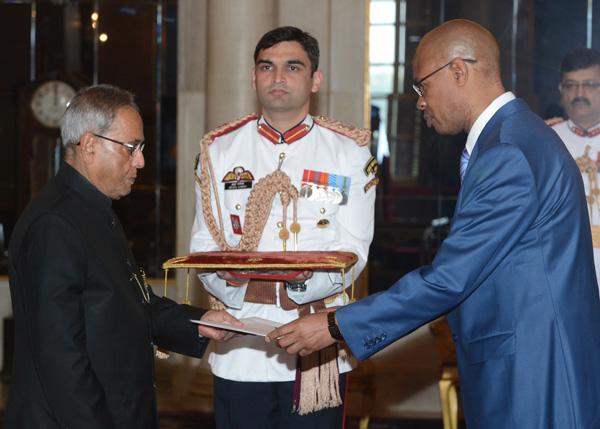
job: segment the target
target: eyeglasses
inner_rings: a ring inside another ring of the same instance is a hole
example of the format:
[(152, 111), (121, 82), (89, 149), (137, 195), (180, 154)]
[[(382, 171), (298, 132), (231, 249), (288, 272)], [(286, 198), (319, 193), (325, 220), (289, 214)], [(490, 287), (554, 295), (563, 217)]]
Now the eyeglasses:
[[(444, 65), (426, 76), (423, 78), (419, 80), (415, 80), (413, 84), (413, 88), (420, 97), (424, 97), (424, 91), (422, 83), (427, 79), (451, 64), (454, 59), (453, 60)], [(460, 58), (464, 61), (470, 63), (476, 63), (477, 61), (478, 60), (470, 59), (466, 59)]]
[(134, 156), (137, 151), (143, 152), (144, 147), (146, 143), (139, 143), (135, 145), (129, 144), (131, 143), (126, 143), (116, 140), (100, 135), (91, 133), (96, 137), (101, 138), (121, 145), (125, 147), (129, 150), (132, 157)]
[(571, 81), (567, 81), (561, 84), (561, 88), (564, 90), (569, 92), (574, 91), (578, 91), (580, 87), (586, 91), (590, 91), (597, 90), (600, 86), (600, 82), (592, 81), (586, 81), (582, 83)]

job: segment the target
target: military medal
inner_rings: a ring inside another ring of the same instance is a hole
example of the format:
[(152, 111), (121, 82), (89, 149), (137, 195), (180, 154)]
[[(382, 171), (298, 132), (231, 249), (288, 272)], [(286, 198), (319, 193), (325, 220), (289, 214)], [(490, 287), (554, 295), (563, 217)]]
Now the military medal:
[(310, 170), (304, 170), (300, 192), (300, 196), (309, 200), (328, 204), (343, 205), (347, 204), (351, 178), (344, 176)]
[(301, 187), (300, 191), (300, 195), (305, 198), (310, 198), (312, 194), (312, 190), (310, 185), (306, 184), (305, 184)]

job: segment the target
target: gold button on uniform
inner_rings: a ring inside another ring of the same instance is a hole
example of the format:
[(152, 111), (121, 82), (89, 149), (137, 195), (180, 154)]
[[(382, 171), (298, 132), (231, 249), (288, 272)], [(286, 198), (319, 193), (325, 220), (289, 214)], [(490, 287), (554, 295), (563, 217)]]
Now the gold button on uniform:
[(325, 214), (326, 210), (325, 208), (321, 208), (320, 211), (321, 214)]
[(240, 204), (236, 204), (235, 208), (238, 210), (242, 209), (241, 208), (241, 205)]
[(277, 226), (278, 228), (282, 228), (283, 224), (282, 220), (281, 222), (280, 220), (278, 223), (277, 221)]
[(317, 227), (320, 228), (325, 228), (329, 226), (330, 222), (326, 219), (322, 219), (317, 222)]

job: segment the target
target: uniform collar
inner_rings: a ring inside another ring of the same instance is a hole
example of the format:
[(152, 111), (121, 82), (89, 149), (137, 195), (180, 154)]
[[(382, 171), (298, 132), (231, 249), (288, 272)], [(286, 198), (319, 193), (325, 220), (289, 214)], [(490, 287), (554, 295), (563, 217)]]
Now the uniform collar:
[(258, 120), (257, 127), (258, 133), (274, 144), (281, 144), (285, 143), (289, 145), (299, 140), (310, 132), (314, 124), (313, 118), (308, 114), (303, 121), (289, 130), (283, 133), (281, 133), (269, 125), (263, 116)]
[(568, 122), (569, 129), (574, 133), (582, 137), (593, 137), (599, 134), (600, 134), (600, 124), (596, 124), (596, 125), (587, 130), (584, 129), (575, 124), (574, 122), (569, 119)]

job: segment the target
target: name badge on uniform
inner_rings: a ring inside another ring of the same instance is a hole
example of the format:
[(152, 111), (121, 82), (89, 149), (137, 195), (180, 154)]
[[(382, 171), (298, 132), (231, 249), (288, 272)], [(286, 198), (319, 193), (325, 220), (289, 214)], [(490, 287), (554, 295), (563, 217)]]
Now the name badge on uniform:
[(240, 166), (233, 168), (233, 170), (228, 172), (222, 180), (225, 190), (248, 189), (252, 188), (252, 183), (254, 178), (251, 172), (247, 170)]
[(351, 178), (344, 176), (310, 170), (304, 170), (302, 182), (301, 183), (300, 196), (309, 200), (319, 202), (340, 205), (346, 205), (348, 201), (348, 196)]

